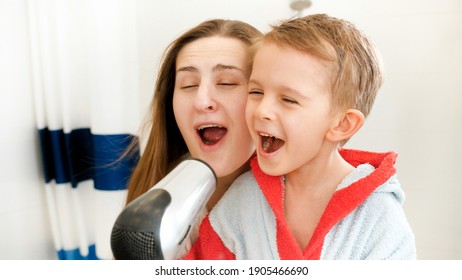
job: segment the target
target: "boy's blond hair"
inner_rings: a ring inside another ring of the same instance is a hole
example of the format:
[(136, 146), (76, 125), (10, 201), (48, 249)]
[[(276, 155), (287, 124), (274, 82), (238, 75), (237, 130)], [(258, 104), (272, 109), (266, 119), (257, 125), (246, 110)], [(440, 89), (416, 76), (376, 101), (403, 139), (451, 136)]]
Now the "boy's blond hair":
[(333, 105), (338, 108), (352, 108), (361, 111), (365, 117), (369, 114), (377, 93), (383, 82), (383, 71), (379, 52), (369, 38), (360, 31), (350, 22), (323, 14), (317, 14), (285, 21), (276, 26), (254, 45), (253, 54), (258, 49), (258, 45), (263, 42), (272, 42), (282, 46), (288, 46), (315, 56), (326, 61), (332, 70), (332, 97)]

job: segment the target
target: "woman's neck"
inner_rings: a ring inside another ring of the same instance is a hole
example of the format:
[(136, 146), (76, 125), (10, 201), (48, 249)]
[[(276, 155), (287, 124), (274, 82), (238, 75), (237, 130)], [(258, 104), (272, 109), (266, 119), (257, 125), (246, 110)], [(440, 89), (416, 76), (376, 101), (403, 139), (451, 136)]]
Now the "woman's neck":
[(228, 175), (222, 177), (218, 177), (217, 179), (216, 188), (215, 192), (213, 193), (206, 206), (209, 213), (212, 209), (218, 202), (226, 192), (237, 177), (239, 176), (250, 169), (250, 162), (248, 161), (238, 169), (232, 173)]

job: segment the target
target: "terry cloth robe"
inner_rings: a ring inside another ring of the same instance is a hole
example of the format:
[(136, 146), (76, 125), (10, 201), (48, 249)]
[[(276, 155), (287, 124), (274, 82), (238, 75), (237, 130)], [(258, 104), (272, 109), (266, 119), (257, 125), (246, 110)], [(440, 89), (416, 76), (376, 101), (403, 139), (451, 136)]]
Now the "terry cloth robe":
[(414, 236), (403, 211), (404, 194), (396, 177), (394, 165), (397, 156), (394, 152), (384, 153), (376, 153), (354, 150), (340, 149), (341, 156), (356, 168), (340, 183), (327, 206), (306, 248), (301, 250), (285, 220), (283, 206), (284, 186), (282, 177), (267, 175), (260, 169), (256, 158), (251, 159), (251, 170), (237, 178), (233, 184), (218, 203), (204, 219), (200, 227), (199, 237), (184, 259), (335, 259), (350, 260), (371, 259), (375, 260), (390, 259), (416, 259), (416, 253)]

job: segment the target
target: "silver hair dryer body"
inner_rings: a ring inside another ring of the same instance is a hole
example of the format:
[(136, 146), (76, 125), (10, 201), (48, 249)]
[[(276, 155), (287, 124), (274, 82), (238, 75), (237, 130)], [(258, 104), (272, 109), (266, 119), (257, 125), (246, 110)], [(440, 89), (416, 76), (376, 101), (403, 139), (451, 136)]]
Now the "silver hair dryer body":
[(165, 177), (148, 191), (127, 205), (117, 218), (113, 227), (111, 237), (111, 248), (115, 259), (131, 259), (158, 260), (165, 259), (171, 260), (180, 259), (189, 250), (191, 230), (199, 221), (200, 215), (216, 187), (216, 177), (214, 172), (205, 162), (195, 159), (187, 159), (182, 162)]

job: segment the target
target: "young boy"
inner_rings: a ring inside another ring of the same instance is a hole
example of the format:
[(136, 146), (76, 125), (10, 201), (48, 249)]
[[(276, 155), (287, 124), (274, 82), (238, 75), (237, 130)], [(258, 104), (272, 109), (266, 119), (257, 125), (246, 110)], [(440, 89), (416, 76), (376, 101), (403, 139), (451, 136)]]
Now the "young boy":
[(312, 15), (287, 21), (275, 27), (254, 46), (253, 68), (249, 83), (249, 94), (246, 111), (246, 118), (251, 135), (257, 146), (257, 156), (251, 160), (252, 170), (237, 179), (202, 224), (199, 238), (186, 258), (193, 259), (416, 259), (414, 236), (402, 208), (404, 194), (396, 177), (395, 152), (379, 153), (342, 149), (342, 145), (360, 129), (373, 104), (376, 94), (382, 83), (382, 70), (377, 51), (369, 39), (348, 22), (325, 15)]

